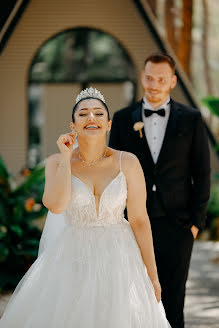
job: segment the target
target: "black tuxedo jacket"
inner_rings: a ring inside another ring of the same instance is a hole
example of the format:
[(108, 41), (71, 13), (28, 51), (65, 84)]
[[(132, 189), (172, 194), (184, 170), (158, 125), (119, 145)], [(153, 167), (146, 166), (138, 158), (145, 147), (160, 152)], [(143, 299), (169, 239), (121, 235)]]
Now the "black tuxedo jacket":
[(113, 119), (109, 145), (113, 148), (126, 151), (133, 153), (138, 157), (144, 172), (147, 189), (147, 205), (149, 217), (153, 217), (153, 213), (150, 213), (150, 203), (152, 199), (152, 187), (155, 184), (167, 216), (175, 222), (186, 227), (191, 227), (193, 224), (199, 228), (203, 228), (205, 223), (207, 202), (209, 198), (210, 182), (210, 166), (208, 142), (206, 130), (200, 112), (196, 109), (186, 106), (171, 99), (170, 110), (170, 114), (161, 150), (156, 164), (154, 164), (145, 135), (143, 127), (142, 131), (143, 135), (141, 139), (139, 131), (134, 131), (133, 126), (136, 122), (142, 121), (142, 101), (116, 112)]

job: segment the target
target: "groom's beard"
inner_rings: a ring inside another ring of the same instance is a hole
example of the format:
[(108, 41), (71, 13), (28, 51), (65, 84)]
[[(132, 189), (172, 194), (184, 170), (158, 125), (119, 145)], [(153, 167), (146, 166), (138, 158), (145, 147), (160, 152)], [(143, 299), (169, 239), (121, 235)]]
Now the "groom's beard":
[(159, 107), (159, 105), (162, 105), (166, 101), (169, 96), (171, 90), (170, 86), (169, 88), (165, 90), (151, 89), (149, 88), (145, 90), (145, 96), (147, 101), (154, 107)]

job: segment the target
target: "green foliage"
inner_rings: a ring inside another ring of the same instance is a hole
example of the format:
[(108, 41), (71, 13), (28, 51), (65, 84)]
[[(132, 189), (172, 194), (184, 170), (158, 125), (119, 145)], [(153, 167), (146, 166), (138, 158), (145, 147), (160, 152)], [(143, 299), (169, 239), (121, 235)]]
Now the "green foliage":
[(208, 215), (212, 217), (219, 217), (219, 184), (216, 184), (212, 186), (211, 191), (210, 199), (208, 205)]
[[(217, 116), (218, 118), (219, 116), (219, 98), (217, 98), (213, 96), (208, 96), (204, 98), (203, 98), (201, 102), (205, 106), (210, 110), (212, 114)], [(219, 144), (217, 143), (214, 147), (215, 151), (218, 152), (219, 150)]]
[(44, 167), (38, 166), (31, 172), (27, 170), (24, 172), (23, 181), (17, 186), (15, 186), (15, 180), (8, 171), (0, 155), (0, 290), (2, 290), (15, 287), (21, 278), (37, 256), (39, 242), (41, 231), (32, 224), (32, 220), (39, 218), (46, 214), (47, 210), (43, 205), (41, 201), (44, 187)]
[(210, 238), (213, 240), (219, 240), (219, 178), (218, 173), (215, 177), (215, 181), (212, 186), (211, 189), (210, 199), (208, 205), (207, 213), (208, 219), (208, 225), (210, 233)]
[(208, 96), (202, 99), (202, 104), (206, 106), (211, 112), (213, 114), (219, 117), (219, 98), (217, 98), (213, 96)]

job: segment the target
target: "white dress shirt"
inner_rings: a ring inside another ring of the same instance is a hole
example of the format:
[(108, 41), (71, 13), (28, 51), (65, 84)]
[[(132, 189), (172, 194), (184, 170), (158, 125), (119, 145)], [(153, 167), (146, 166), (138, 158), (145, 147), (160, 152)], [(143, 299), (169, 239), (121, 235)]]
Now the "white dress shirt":
[(144, 113), (144, 109), (146, 108), (151, 110), (155, 110), (147, 101), (145, 97), (143, 98), (142, 115), (142, 120), (144, 124), (144, 128), (145, 134), (149, 147), (154, 163), (158, 163), (157, 162), (164, 138), (169, 117), (170, 111), (170, 97), (168, 97), (167, 101), (157, 109), (156, 110), (163, 108), (165, 109), (165, 116), (161, 116), (157, 114), (153, 114), (149, 117), (145, 117)]

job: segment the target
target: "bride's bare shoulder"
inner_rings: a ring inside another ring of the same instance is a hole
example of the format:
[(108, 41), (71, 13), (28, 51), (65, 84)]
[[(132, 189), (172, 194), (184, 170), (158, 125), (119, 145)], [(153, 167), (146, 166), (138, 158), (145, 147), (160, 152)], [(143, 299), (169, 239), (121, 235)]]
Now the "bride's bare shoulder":
[(109, 148), (110, 152), (110, 155), (114, 155), (116, 157), (120, 156), (121, 153), (122, 159), (124, 161), (129, 161), (136, 160), (138, 161), (137, 157), (134, 154), (130, 152), (122, 151), (111, 148)]
[(137, 156), (130, 152), (116, 150), (111, 148), (111, 155), (114, 155), (115, 160), (118, 160), (118, 158), (120, 155), (121, 153), (121, 163), (122, 169), (123, 171), (129, 173), (127, 172), (133, 171), (133, 169), (140, 166), (139, 160), (138, 160)]
[(56, 153), (51, 155), (47, 158), (46, 163), (46, 167), (50, 166), (54, 166), (58, 165), (61, 159), (61, 155), (60, 153)]
[(139, 161), (136, 155), (130, 152), (123, 151), (122, 154), (122, 160), (123, 164), (129, 166), (130, 164), (134, 164), (139, 163)]
[(137, 157), (137, 156), (132, 153), (124, 151), (123, 150), (121, 162), (122, 164), (122, 169), (124, 172), (125, 173), (129, 174), (134, 172), (135, 171), (141, 170), (141, 166), (139, 161)]

